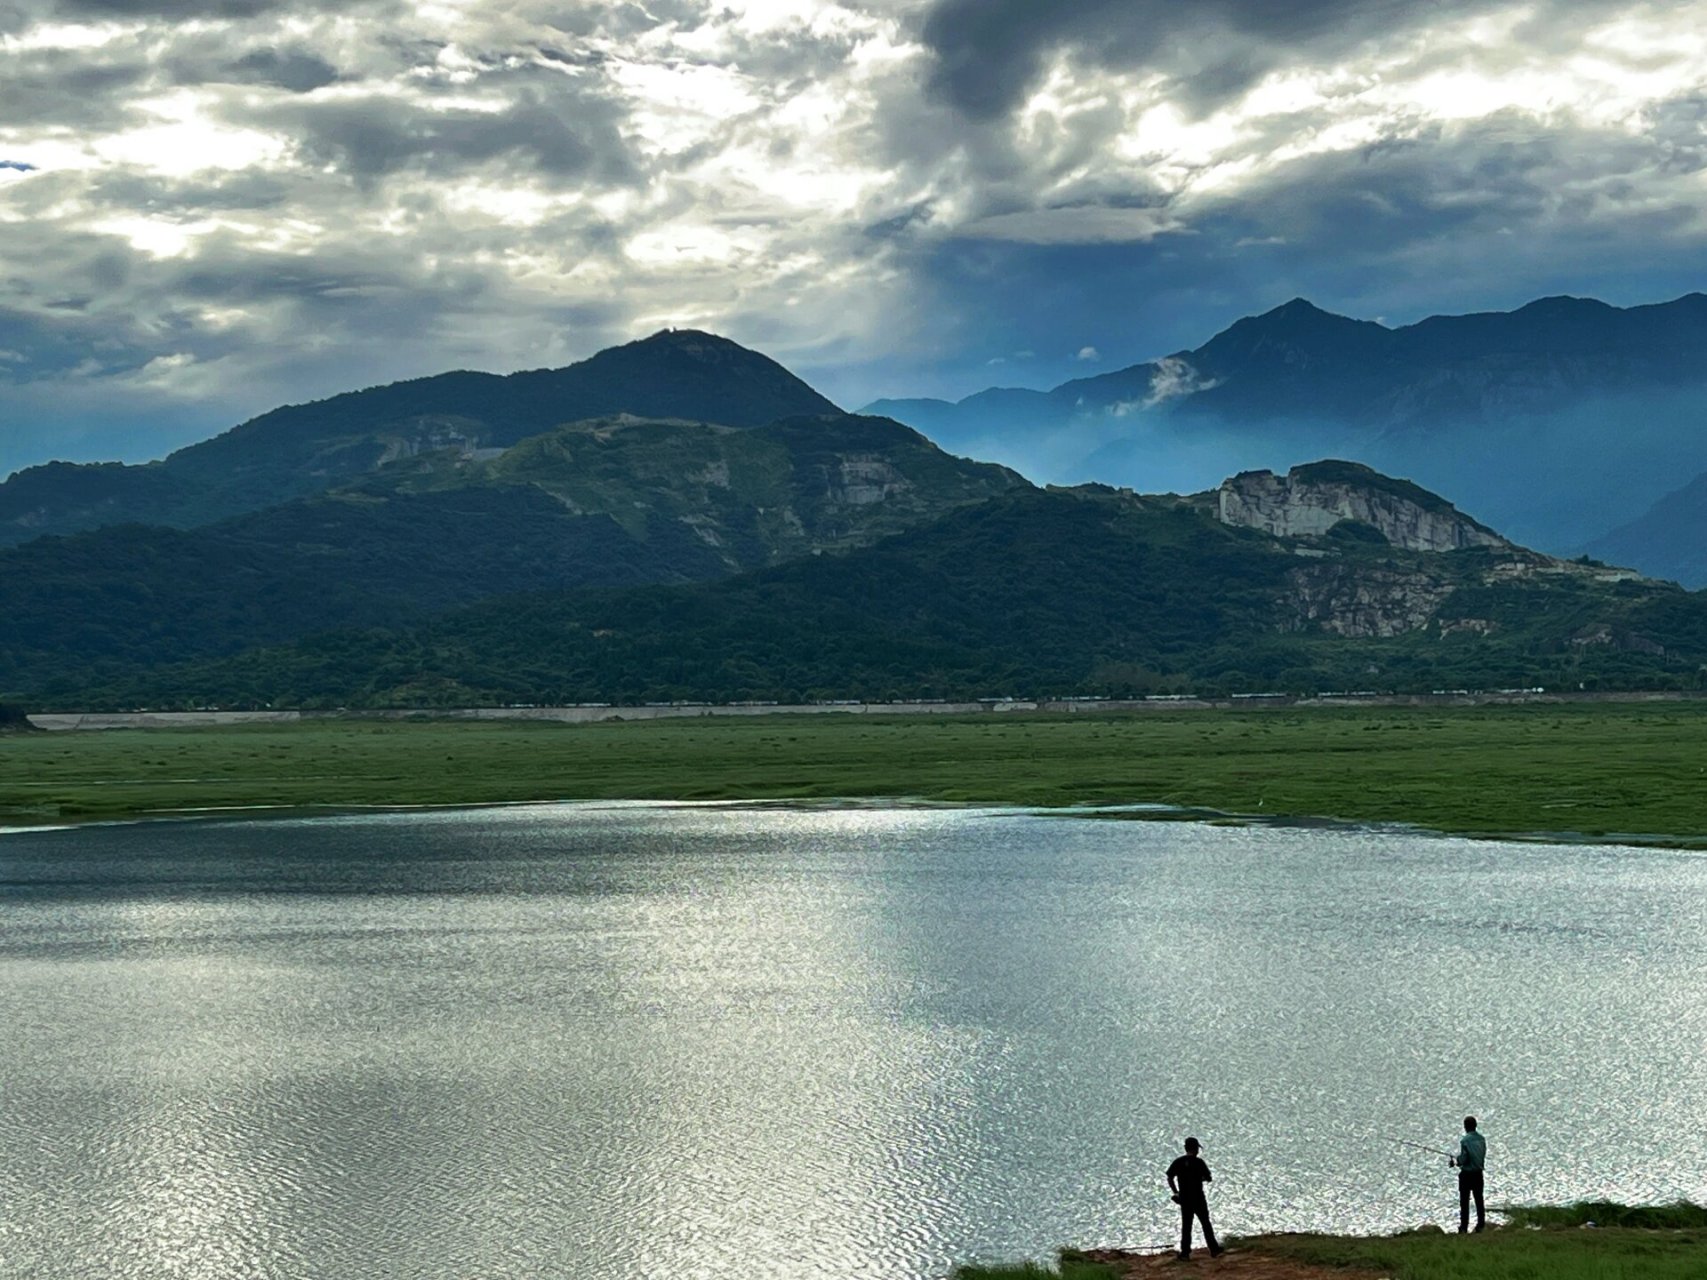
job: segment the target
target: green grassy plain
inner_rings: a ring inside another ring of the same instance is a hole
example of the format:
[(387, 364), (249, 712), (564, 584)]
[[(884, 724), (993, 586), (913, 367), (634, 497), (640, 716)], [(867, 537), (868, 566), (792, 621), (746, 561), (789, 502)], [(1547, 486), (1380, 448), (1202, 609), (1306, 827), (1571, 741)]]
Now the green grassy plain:
[(938, 802), (1056, 806), (1161, 803), (1247, 815), (1408, 823), (1444, 831), (1509, 836), (1547, 832), (1707, 846), (1707, 703), (1667, 703), (1453, 708), (1369, 708), (892, 718), (844, 715), (695, 718), (582, 725), (524, 722), (326, 720), (220, 728), (11, 734), (0, 738), (0, 823), (120, 818), (215, 808), (449, 805), (560, 799), (764, 799), (909, 798)]

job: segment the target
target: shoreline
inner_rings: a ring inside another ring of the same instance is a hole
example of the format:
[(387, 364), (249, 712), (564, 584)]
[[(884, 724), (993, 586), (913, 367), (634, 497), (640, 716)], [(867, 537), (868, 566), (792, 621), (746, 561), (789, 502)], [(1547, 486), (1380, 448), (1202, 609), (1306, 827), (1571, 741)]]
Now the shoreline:
[(101, 827), (229, 820), (310, 820), (357, 816), (556, 806), (591, 807), (630, 805), (657, 808), (696, 808), (804, 810), (929, 809), (951, 811), (1005, 811), (1015, 816), (1095, 821), (1176, 822), (1223, 828), (1253, 827), (1344, 832), (1389, 832), (1406, 836), (1559, 847), (1603, 847), (1666, 852), (1707, 852), (1707, 839), (1640, 833), (1598, 836), (1556, 831), (1514, 832), (1453, 831), (1404, 822), (1348, 820), (1312, 815), (1243, 814), (1188, 806), (1152, 805), (1143, 802), (1114, 806), (1045, 806), (979, 802), (946, 802), (914, 797), (761, 797), (742, 799), (612, 797), (415, 803), (234, 805), (136, 811), (125, 815), (68, 820), (56, 817), (35, 825), (15, 820), (0, 825), (0, 837)]

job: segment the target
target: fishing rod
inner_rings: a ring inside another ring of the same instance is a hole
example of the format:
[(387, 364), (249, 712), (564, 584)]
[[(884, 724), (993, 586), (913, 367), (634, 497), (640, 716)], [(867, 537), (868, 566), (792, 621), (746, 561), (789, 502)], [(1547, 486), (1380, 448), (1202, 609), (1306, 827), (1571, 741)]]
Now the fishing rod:
[(1434, 1154), (1445, 1156), (1449, 1158), (1455, 1158), (1457, 1153), (1400, 1138), (1390, 1136), (1385, 1139), (1390, 1142), (1422, 1150)]

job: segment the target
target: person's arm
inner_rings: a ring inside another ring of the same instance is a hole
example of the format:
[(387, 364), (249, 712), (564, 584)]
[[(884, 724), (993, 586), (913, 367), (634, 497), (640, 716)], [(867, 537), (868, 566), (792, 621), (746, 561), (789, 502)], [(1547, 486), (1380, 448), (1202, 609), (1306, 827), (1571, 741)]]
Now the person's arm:
[(1178, 1191), (1178, 1187), (1176, 1179), (1176, 1174), (1179, 1164), (1179, 1160), (1177, 1159), (1168, 1166), (1166, 1173), (1166, 1178), (1170, 1193), (1177, 1197)]
[(1212, 1182), (1213, 1178), (1212, 1172), (1205, 1161), (1202, 1165), (1202, 1169), (1205, 1183)]

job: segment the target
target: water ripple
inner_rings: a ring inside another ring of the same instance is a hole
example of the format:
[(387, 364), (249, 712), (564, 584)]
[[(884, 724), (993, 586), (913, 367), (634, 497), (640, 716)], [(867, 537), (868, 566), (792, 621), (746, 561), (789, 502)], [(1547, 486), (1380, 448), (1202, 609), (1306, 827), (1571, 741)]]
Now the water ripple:
[(1456, 1212), (1445, 1162), (1402, 1144), (1447, 1145), (1466, 1110), (1484, 1118), (1494, 1200), (1707, 1198), (1707, 1138), (1697, 1121), (1707, 1086), (1707, 859), (1657, 851), (1482, 844), (1395, 833), (1066, 822), (1005, 812), (864, 808), (854, 811), (617, 805), (354, 816), (322, 821), (218, 822), (10, 834), (0, 847), (0, 1206), (0, 1276), (196, 1280), (719, 1277), (941, 1277), (959, 1259), (1043, 1255), (1060, 1243), (1154, 1245), (1174, 1228), (1160, 1173), (1188, 1131), (1204, 1139), (1223, 1229), (1392, 1229)]

